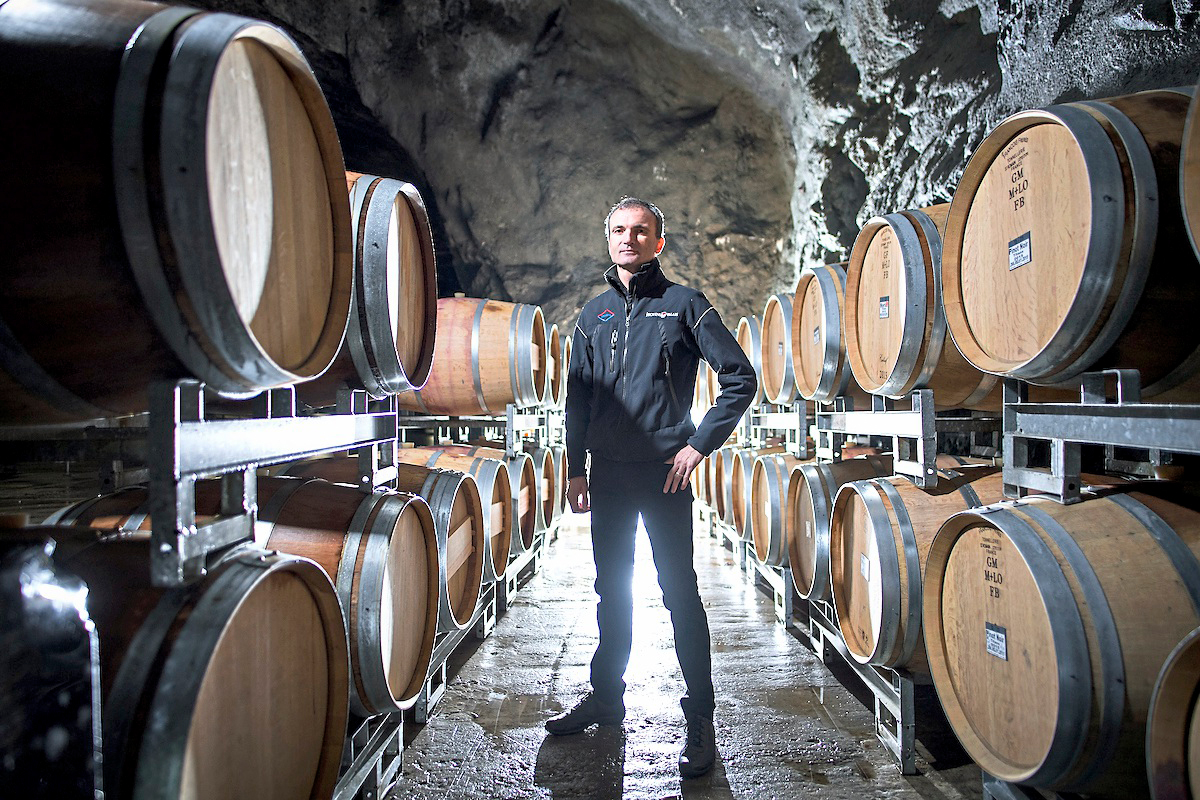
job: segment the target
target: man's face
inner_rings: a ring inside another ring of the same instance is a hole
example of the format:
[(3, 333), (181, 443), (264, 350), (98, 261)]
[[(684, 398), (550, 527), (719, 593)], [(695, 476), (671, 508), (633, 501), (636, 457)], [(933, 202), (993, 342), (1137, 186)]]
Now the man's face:
[(658, 255), (666, 241), (657, 235), (657, 219), (649, 210), (638, 207), (628, 207), (613, 212), (609, 220), (608, 248), (610, 257), (613, 263), (632, 272), (639, 266), (648, 262)]

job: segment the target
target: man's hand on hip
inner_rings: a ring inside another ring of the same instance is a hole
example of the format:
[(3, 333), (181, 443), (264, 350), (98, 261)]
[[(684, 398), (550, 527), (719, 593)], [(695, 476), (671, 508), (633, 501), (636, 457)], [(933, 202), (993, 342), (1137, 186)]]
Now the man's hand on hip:
[(567, 489), (567, 498), (572, 511), (576, 513), (587, 513), (590, 509), (590, 500), (588, 479), (584, 476), (578, 476), (570, 479)]
[(663, 490), (664, 493), (672, 493), (681, 489), (688, 483), (692, 470), (703, 460), (704, 456), (690, 445), (685, 445), (675, 456)]

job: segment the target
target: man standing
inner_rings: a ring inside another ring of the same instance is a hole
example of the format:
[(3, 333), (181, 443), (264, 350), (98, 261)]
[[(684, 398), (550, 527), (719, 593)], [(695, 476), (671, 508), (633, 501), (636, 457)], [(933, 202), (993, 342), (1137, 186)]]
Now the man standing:
[[(714, 702), (708, 621), (698, 590), (693, 555), (690, 474), (700, 461), (725, 441), (750, 403), (756, 387), (753, 368), (703, 293), (671, 282), (664, 276), (657, 258), (665, 244), (663, 215), (654, 205), (628, 196), (613, 207), (604, 224), (612, 264), (604, 276), (610, 288), (584, 305), (574, 330), (566, 402), (568, 499), (574, 512), (591, 512), (592, 544), (597, 577), (599, 644), (591, 663), (591, 691), (569, 712), (546, 722), (547, 731), (557, 735), (577, 733), (593, 724), (617, 725), (625, 718), (623, 676), (630, 656), (632, 633), (632, 586), (635, 534), (639, 513), (649, 535), (658, 578), (673, 625), (676, 650), (688, 692), (680, 701), (687, 721), (687, 742), (679, 761), (684, 778), (708, 773), (715, 759)], [(722, 392), (697, 429), (690, 419), (690, 402), (701, 357), (717, 372)], [(590, 472), (585, 469), (585, 454), (591, 452)]]

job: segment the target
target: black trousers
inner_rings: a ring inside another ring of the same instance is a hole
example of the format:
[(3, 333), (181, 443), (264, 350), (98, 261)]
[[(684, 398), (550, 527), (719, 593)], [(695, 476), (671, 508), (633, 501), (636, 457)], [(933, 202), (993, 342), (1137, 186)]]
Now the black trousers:
[(690, 485), (670, 495), (662, 492), (671, 465), (651, 462), (614, 462), (592, 457), (589, 481), (592, 543), (596, 568), (597, 618), (601, 639), (591, 663), (591, 681), (596, 698), (613, 704), (622, 698), (625, 687), (623, 677), (631, 652), (633, 606), (632, 589), (636, 530), (639, 513), (649, 535), (658, 579), (674, 630), (675, 648), (688, 692), (680, 702), (686, 716), (712, 717), (715, 705), (711, 671), (710, 635), (706, 613), (699, 595), (693, 562), (692, 497)]

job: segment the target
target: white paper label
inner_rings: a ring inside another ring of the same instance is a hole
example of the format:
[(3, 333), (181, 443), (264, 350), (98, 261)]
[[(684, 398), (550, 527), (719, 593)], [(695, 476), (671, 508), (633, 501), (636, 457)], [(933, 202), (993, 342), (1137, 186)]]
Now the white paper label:
[(985, 622), (986, 638), (986, 649), (988, 653), (1007, 662), (1006, 629), (1003, 627)]
[(805, 532), (806, 538), (812, 538), (812, 528), (810, 520), (805, 520)]
[(870, 581), (870, 561), (866, 554), (860, 554), (860, 571), (865, 581)]
[(1029, 232), (1026, 233), (1009, 242), (1008, 248), (1009, 254), (1009, 270), (1012, 271), (1031, 262), (1032, 258), (1031, 253), (1031, 236)]
[(885, 319), (889, 318), (889, 314), (890, 296), (884, 296), (879, 299), (879, 319)]

